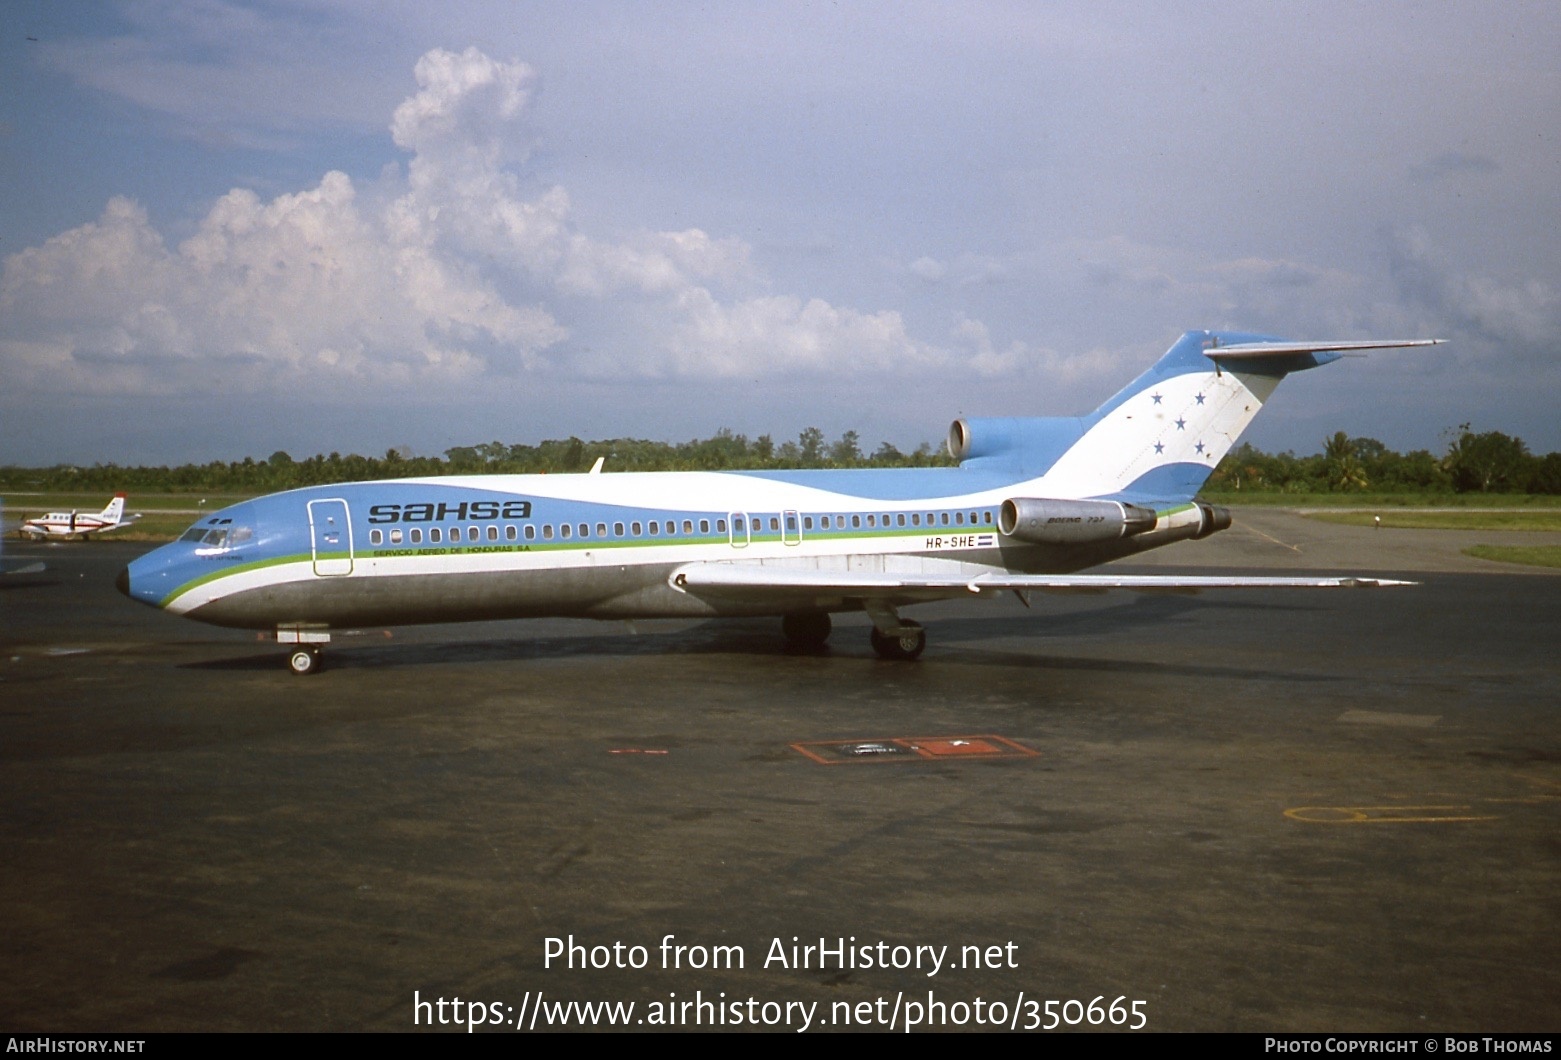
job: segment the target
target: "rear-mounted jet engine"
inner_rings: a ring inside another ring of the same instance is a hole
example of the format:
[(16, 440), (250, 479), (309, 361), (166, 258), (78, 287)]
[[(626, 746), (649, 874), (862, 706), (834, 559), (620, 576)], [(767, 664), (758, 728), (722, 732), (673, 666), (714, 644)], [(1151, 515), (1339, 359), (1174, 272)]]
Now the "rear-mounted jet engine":
[(1157, 514), (1150, 509), (1117, 501), (1071, 500), (1014, 498), (1004, 501), (999, 514), (999, 529), (1005, 535), (1030, 543), (1057, 545), (1113, 541), (1155, 529)]

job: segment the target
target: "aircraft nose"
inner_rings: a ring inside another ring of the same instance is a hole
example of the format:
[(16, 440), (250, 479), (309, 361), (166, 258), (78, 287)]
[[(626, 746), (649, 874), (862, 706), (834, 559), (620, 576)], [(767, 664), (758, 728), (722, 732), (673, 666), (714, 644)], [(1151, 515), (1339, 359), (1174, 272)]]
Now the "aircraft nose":
[(115, 580), (115, 587), (119, 592), (128, 597), (130, 596), (130, 573), (127, 566), (120, 571)]

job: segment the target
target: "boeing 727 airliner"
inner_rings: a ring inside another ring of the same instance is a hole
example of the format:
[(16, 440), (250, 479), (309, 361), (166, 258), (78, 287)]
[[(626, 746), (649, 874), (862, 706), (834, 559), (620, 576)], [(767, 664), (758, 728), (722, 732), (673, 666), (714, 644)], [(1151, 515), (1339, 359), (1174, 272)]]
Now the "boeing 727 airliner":
[(1078, 418), (957, 419), (948, 440), (959, 466), (947, 468), (439, 477), (312, 487), (242, 502), (202, 519), (179, 539), (129, 564), (116, 583), (131, 599), (214, 625), (267, 630), (290, 648), (289, 665), (298, 674), (315, 672), (332, 632), (354, 627), (549, 616), (602, 618), (780, 616), (785, 637), (801, 645), (823, 645), (833, 612), (863, 611), (872, 619), (872, 647), (885, 659), (915, 659), (925, 647), (925, 632), (898, 609), (921, 602), (1013, 592), (1348, 586), (1410, 584), (1362, 577), (1184, 577), (1075, 572), (1177, 541), (1205, 537), (1230, 525), (1229, 512), (1196, 500), (1197, 492), (1286, 374), (1332, 362), (1348, 351), (1433, 344), (1438, 341), (1292, 342), (1242, 333), (1195, 331), (1185, 334), (1159, 361), (1094, 412)]

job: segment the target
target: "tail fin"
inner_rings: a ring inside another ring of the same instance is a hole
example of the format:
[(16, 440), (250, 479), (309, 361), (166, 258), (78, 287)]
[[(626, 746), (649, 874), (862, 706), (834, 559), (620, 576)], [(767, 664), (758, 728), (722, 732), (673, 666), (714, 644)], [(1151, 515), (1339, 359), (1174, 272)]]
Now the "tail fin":
[(1146, 503), (1190, 501), (1242, 434), (1285, 375), (1338, 360), (1345, 351), (1434, 344), (1440, 340), (1369, 342), (1292, 342), (1259, 335), (1231, 332), (1189, 331), (1152, 366), (1087, 417), (979, 422), (1001, 423), (1014, 443), (1014, 463), (1040, 476), (1039, 489), (1050, 498), (1109, 497)]
[(113, 498), (101, 513), (99, 517), (112, 524), (117, 524), (122, 520), (126, 499), (126, 493), (116, 493)]
[(1347, 351), (1436, 344), (1439, 340), (1293, 342), (1260, 335), (1231, 332), (1193, 331), (1185, 334), (1157, 363), (1090, 415), (1091, 427), (1045, 477), (1068, 491), (1064, 496), (1117, 495), (1149, 501), (1191, 501), (1216, 466), (1236, 443), (1285, 375), (1336, 361)]

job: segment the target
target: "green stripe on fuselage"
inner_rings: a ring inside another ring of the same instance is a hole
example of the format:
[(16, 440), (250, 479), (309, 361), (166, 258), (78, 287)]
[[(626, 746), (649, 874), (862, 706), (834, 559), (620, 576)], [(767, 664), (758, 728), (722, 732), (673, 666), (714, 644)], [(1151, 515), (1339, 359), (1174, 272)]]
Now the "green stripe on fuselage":
[[(732, 545), (728, 540), (716, 537), (637, 539), (581, 539), (486, 545), (403, 548), (372, 546), (349, 553), (345, 551), (295, 554), (241, 563), (205, 573), (182, 584), (162, 598), (158, 606), (165, 608), (187, 593), (225, 578), (283, 565), (340, 561), (360, 562), (443, 556), (654, 548), (727, 545), (734, 550), (755, 545), (785, 543), (782, 537), (770, 532), (750, 539), (744, 544)], [(802, 540), (833, 542), (902, 539), (909, 545), (929, 535), (946, 536), (953, 534), (996, 534), (996, 527), (988, 525), (864, 531), (803, 531)], [(787, 547), (794, 547), (802, 541), (787, 543)]]

